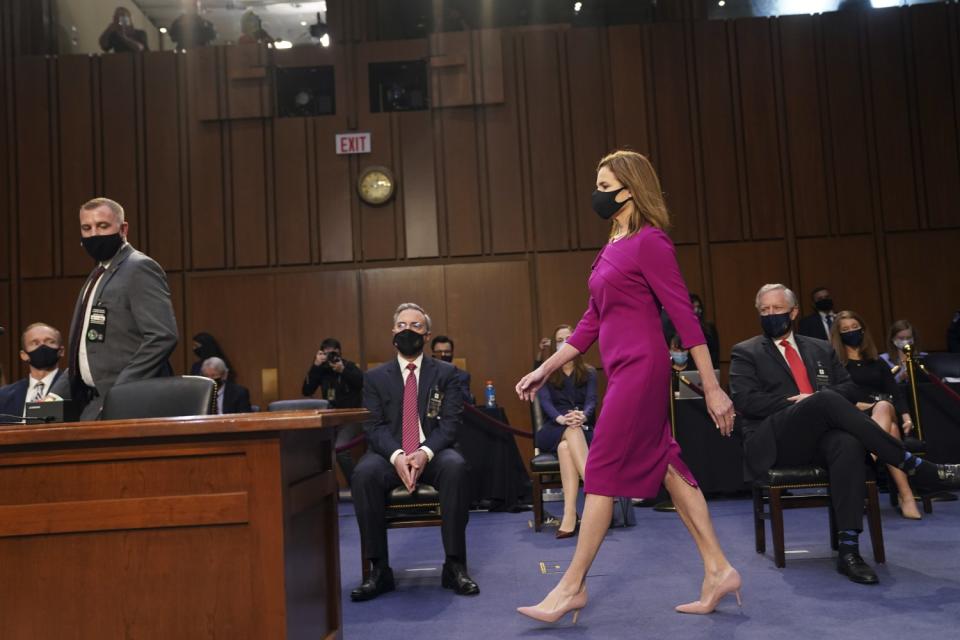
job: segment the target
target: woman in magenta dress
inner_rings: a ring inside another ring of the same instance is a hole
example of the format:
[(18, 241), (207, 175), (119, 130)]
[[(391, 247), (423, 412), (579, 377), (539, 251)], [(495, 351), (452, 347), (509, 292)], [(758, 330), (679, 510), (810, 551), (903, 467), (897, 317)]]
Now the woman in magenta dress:
[(556, 369), (588, 349), (599, 338), (601, 357), (609, 382), (586, 464), (584, 487), (586, 498), (577, 547), (572, 562), (559, 583), (538, 606), (518, 608), (518, 612), (541, 621), (554, 622), (572, 610), (575, 618), (587, 601), (585, 578), (610, 523), (614, 496), (653, 497), (664, 484), (681, 518), (691, 534), (703, 559), (705, 571), (699, 600), (675, 607), (681, 613), (711, 613), (724, 595), (735, 592), (739, 603), (740, 576), (723, 555), (704, 499), (671, 434), (669, 419), (670, 359), (662, 330), (658, 306), (663, 305), (700, 372), (708, 409), (718, 429), (727, 436), (733, 428), (733, 404), (719, 386), (702, 332), (677, 263), (674, 248), (664, 230), (669, 221), (658, 178), (646, 157), (632, 151), (618, 151), (602, 159), (598, 167), (597, 188), (593, 195), (593, 208), (602, 219), (614, 218), (610, 239), (595, 259), (588, 282), (590, 295), (588, 308), (566, 344), (534, 371), (522, 378), (515, 388), (522, 399), (529, 400)]

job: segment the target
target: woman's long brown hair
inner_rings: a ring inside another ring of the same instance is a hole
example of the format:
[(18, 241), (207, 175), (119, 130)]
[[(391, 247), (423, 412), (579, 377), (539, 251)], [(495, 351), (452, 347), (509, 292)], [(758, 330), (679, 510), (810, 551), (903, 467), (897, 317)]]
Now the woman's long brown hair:
[(878, 357), (878, 350), (870, 332), (862, 316), (857, 312), (848, 310), (844, 310), (836, 314), (831, 330), (830, 339), (835, 352), (843, 365), (846, 365), (849, 360), (845, 346), (840, 337), (840, 321), (848, 319), (857, 321), (864, 332), (864, 337), (859, 349), (859, 353), (862, 359), (867, 360), (876, 360)]
[[(578, 354), (573, 360), (574, 370), (573, 374), (575, 386), (580, 386), (586, 383), (589, 373), (590, 367), (584, 362), (582, 354)], [(561, 367), (551, 374), (548, 382), (557, 388), (562, 388), (564, 384), (565, 376)], [(559, 330), (566, 329), (573, 331), (573, 327), (567, 324), (561, 324), (556, 327), (552, 333), (550, 339), (552, 352), (556, 352), (556, 335)]]
[[(669, 215), (658, 177), (648, 157), (636, 152), (627, 150), (618, 150), (607, 155), (601, 159), (597, 167), (597, 171), (604, 167), (608, 168), (622, 185), (626, 187), (632, 196), (633, 210), (627, 223), (627, 236), (637, 233), (646, 224), (665, 231), (670, 225)], [(612, 238), (617, 226), (614, 221), (611, 231)]]

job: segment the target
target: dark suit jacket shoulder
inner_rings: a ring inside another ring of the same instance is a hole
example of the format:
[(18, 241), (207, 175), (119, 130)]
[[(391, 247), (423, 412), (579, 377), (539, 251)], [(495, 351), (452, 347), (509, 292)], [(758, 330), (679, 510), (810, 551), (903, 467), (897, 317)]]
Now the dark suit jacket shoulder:
[(11, 415), (22, 415), (28, 388), (28, 380), (24, 378), (0, 388), (0, 413)]
[(247, 413), (253, 411), (250, 402), (249, 390), (245, 387), (235, 383), (227, 382), (224, 387), (223, 406), (223, 414), (236, 413)]
[(802, 336), (814, 338), (826, 341), (828, 338), (823, 322), (822, 318), (818, 312), (814, 312), (813, 314), (803, 317), (799, 320), (796, 333)]
[[(455, 444), (457, 431), (462, 421), (463, 398), (457, 369), (451, 364), (424, 356), (418, 387), (418, 412), (425, 439), (423, 445), (429, 448), (434, 454)], [(402, 409), (404, 385), (399, 364), (395, 358), (365, 373), (363, 388), (363, 406), (372, 414), (365, 426), (369, 448), (388, 459), (397, 450), (402, 448)], [(437, 417), (427, 417), (428, 401), (433, 390), (443, 395)]]

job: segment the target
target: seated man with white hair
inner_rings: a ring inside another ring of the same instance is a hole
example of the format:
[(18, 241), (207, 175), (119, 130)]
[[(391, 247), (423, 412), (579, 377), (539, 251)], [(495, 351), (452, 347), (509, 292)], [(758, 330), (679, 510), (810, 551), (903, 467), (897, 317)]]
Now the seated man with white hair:
[(873, 453), (881, 462), (901, 469), (923, 486), (949, 489), (960, 487), (960, 465), (934, 464), (917, 457), (906, 450), (903, 443), (877, 427), (870, 417), (855, 407), (860, 392), (828, 342), (795, 334), (792, 328), (798, 314), (797, 296), (781, 283), (762, 286), (754, 300), (763, 333), (733, 346), (730, 368), (731, 397), (737, 411), (736, 426), (742, 430), (746, 465), (754, 478), (763, 477), (771, 467), (817, 464), (829, 470), (830, 493), (839, 539), (838, 571), (856, 583), (873, 584), (879, 582), (876, 574), (859, 555), (858, 538), (862, 528), (867, 452)]
[(210, 357), (203, 361), (201, 368), (201, 375), (214, 380), (217, 384), (216, 406), (218, 414), (244, 413), (252, 411), (248, 389), (241, 385), (228, 381), (229, 371), (224, 361), (218, 357)]

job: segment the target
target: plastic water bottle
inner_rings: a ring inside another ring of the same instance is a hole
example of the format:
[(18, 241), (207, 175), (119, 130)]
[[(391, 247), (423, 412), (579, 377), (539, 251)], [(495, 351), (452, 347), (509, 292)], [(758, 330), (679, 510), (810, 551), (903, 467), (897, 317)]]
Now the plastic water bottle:
[(485, 384), (485, 389), (486, 407), (491, 408), (496, 408), (496, 401), (495, 388), (492, 380), (487, 380)]

